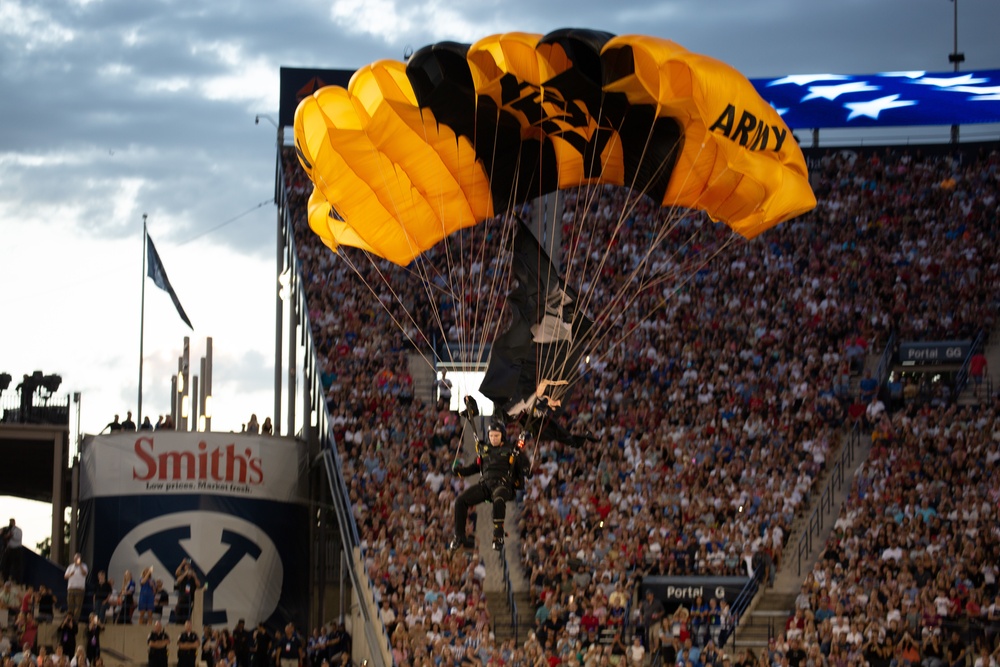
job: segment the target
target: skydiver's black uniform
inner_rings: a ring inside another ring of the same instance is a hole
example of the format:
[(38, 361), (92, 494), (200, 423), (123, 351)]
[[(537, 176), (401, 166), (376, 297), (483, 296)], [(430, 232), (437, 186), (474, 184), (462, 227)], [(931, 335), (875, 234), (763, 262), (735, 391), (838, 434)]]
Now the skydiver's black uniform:
[(469, 487), (456, 498), (454, 511), (455, 517), (455, 537), (451, 548), (470, 547), (475, 543), (464, 535), (469, 508), (490, 499), (493, 505), (494, 538), (493, 547), (499, 549), (504, 539), (505, 503), (514, 499), (516, 489), (521, 487), (525, 478), (530, 476), (530, 460), (521, 448), (507, 439), (502, 426), (494, 423), (489, 430), (501, 432), (501, 442), (497, 447), (476, 438), (477, 457), (475, 463), (465, 466), (453, 466), (454, 472), (461, 478), (478, 472), (482, 474), (479, 483)]

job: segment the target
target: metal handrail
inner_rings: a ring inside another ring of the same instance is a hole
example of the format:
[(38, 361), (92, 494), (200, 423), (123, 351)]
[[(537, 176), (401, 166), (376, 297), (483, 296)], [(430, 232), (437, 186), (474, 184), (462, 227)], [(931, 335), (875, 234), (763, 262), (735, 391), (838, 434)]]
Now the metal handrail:
[(833, 499), (843, 486), (846, 479), (846, 472), (853, 465), (856, 451), (861, 442), (860, 424), (855, 423), (848, 432), (843, 447), (820, 496), (817, 506), (810, 515), (805, 530), (799, 539), (797, 546), (797, 575), (802, 576), (803, 561), (813, 552), (813, 538), (819, 536), (824, 527), (826, 517), (833, 512)]
[(954, 396), (956, 400), (965, 388), (968, 382), (969, 375), (972, 357), (980, 351), (984, 345), (986, 333), (984, 329), (980, 329), (970, 348), (968, 353), (955, 377)]
[(511, 627), (514, 635), (515, 643), (518, 641), (518, 621), (517, 606), (514, 597), (513, 586), (510, 577), (510, 565), (507, 558), (506, 545), (502, 545), (499, 552), (499, 556), (502, 566), (503, 584), (507, 594), (507, 600), (511, 616)]
[(730, 614), (725, 627), (722, 629), (717, 646), (721, 648), (726, 645), (730, 637), (734, 637), (734, 649), (735, 647), (735, 631), (743, 614), (750, 605), (760, 588), (760, 583), (767, 575), (764, 564), (760, 564), (753, 572), (750, 579), (737, 596), (730, 608)]
[(879, 360), (874, 377), (877, 383), (876, 394), (885, 382), (889, 374), (894, 356), (897, 339), (897, 333), (893, 331), (890, 336)]

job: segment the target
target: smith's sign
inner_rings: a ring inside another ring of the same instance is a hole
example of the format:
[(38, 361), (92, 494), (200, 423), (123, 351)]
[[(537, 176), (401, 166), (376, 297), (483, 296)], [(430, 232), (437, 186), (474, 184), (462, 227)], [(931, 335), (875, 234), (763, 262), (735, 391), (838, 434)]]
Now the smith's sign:
[(198, 443), (196, 452), (165, 449), (159, 452), (152, 437), (136, 439), (134, 451), (138, 461), (132, 468), (132, 479), (144, 481), (156, 480), (165, 481), (198, 480), (256, 485), (265, 481), (261, 458), (249, 446), (237, 451), (236, 444), (231, 444), (210, 448), (204, 440)]

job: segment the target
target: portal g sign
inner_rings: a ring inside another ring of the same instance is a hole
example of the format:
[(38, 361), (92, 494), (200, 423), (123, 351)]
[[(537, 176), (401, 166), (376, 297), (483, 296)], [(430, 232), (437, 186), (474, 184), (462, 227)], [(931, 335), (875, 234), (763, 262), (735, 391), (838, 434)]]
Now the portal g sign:
[(267, 619), (277, 607), (282, 589), (283, 567), (280, 556), (272, 540), (257, 526), (245, 520), (218, 512), (196, 511), (164, 515), (141, 524), (127, 534), (116, 547), (108, 567), (109, 575), (120, 583), (121, 574), (128, 568), (135, 576), (146, 567), (154, 565), (154, 579), (163, 579), (165, 589), (172, 590), (176, 568), (186, 558), (190, 559), (204, 590), (204, 623), (210, 625), (230, 625), (234, 618)]

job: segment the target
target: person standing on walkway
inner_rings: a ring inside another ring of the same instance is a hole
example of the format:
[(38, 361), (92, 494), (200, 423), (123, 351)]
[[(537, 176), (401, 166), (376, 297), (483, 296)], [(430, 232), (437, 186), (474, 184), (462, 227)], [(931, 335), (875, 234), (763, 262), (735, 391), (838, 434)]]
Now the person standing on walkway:
[(67, 612), (72, 615), (74, 621), (79, 621), (82, 610), (87, 576), (89, 571), (87, 565), (83, 563), (81, 554), (76, 553), (72, 561), (65, 571), (64, 577), (67, 582)]

